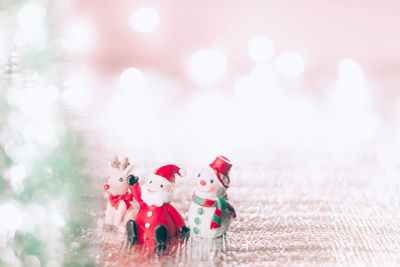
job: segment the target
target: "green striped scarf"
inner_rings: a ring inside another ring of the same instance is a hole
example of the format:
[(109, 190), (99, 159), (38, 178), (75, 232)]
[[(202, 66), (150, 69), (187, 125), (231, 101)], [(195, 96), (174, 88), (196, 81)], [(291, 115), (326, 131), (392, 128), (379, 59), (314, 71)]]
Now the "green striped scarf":
[(194, 195), (192, 201), (197, 204), (203, 207), (215, 207), (215, 209), (210, 225), (210, 229), (219, 228), (221, 224), (221, 219), (222, 211), (226, 209), (227, 207), (227, 203), (224, 197), (220, 197), (216, 200), (204, 199), (198, 196)]

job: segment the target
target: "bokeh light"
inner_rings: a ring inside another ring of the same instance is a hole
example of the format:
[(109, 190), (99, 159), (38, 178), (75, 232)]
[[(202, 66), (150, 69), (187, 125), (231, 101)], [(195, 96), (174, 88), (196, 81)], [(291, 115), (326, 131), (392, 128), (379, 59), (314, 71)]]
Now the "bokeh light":
[(89, 22), (83, 21), (77, 20), (79, 21), (74, 22), (65, 28), (64, 32), (62, 42), (64, 48), (74, 52), (86, 52), (90, 50), (93, 45), (95, 41), (95, 35), (94, 30), (91, 26)]
[(62, 92), (61, 96), (60, 96), (62, 100), (67, 106), (72, 107), (76, 109), (83, 109), (87, 108), (90, 104), (91, 96), (89, 90), (90, 83), (88, 79), (90, 77), (89, 74), (75, 74), (65, 79), (64, 85), (64, 89)]
[(130, 26), (136, 31), (140, 32), (145, 33), (151, 32), (155, 30), (159, 24), (160, 19), (158, 11), (156, 9), (149, 7), (143, 7), (145, 8), (140, 8), (135, 11), (131, 17), (129, 23), (130, 21)]
[(46, 118), (51, 118), (53, 114), (49, 113), (54, 107), (58, 98), (59, 92), (57, 88), (53, 86), (48, 86), (39, 83), (33, 86), (28, 86), (20, 90), (15, 90), (9, 91), (8, 98), (9, 103), (14, 106), (19, 108), (26, 116), (32, 119), (37, 119), (42, 120)]
[(277, 89), (278, 85), (278, 78), (276, 73), (273, 67), (269, 64), (262, 63), (255, 66), (251, 71), (251, 76), (254, 81), (254, 83), (265, 88), (265, 91), (274, 91)]
[(240, 76), (236, 81), (234, 85), (234, 91), (235, 95), (241, 99), (255, 101), (260, 102), (260, 101), (265, 103), (266, 100), (271, 100), (277, 96), (280, 92), (278, 79), (277, 74), (273, 67), (267, 63), (260, 63), (253, 67), (250, 74)]
[[(8, 51), (8, 47), (6, 46), (8, 46), (6, 42), (0, 42), (0, 61), (3, 60), (7, 57), (8, 53), (7, 53)], [(0, 30), (0, 39), (3, 40), (5, 39), (4, 35), (3, 37)]]
[(18, 18), (18, 22), (21, 28), (25, 31), (29, 31), (37, 29), (43, 22), (46, 15), (46, 11), (44, 7), (38, 3), (29, 3), (25, 5), (19, 10), (17, 18)]
[(4, 227), (4, 228), (13, 232), (14, 231), (21, 228), (23, 222), (22, 219), (23, 217), (22, 212), (20, 208), (14, 204), (10, 202), (6, 202), (8, 203), (1, 203), (0, 206), (0, 214), (2, 214), (2, 216), (0, 216), (0, 227)]
[(273, 57), (274, 53), (274, 46), (272, 42), (264, 36), (256, 36), (249, 41), (248, 46), (248, 52), (251, 58), (256, 62), (266, 62), (270, 60)]
[(57, 227), (62, 227), (66, 224), (65, 223), (62, 217), (59, 213), (52, 213), (50, 217), (51, 222)]
[(45, 7), (38, 2), (32, 2), (26, 4), (20, 8), (17, 17), (19, 26), (22, 31), (22, 36), (17, 36), (17, 39), (19, 39), (19, 42), (22, 43), (26, 41), (31, 42), (43, 42), (45, 37), (44, 23), (46, 16), (46, 11)]
[(344, 59), (339, 62), (338, 67), (338, 78), (334, 86), (334, 90), (331, 94), (334, 100), (336, 106), (335, 111), (340, 117), (343, 120), (347, 120), (352, 119), (357, 120), (361, 117), (364, 117), (370, 110), (372, 102), (372, 98), (371, 91), (366, 80), (365, 80), (361, 66), (353, 60), (349, 59)]
[(39, 259), (39, 258), (33, 255), (27, 255), (24, 260), (24, 262), (25, 266), (38, 267), (42, 266), (41, 265), (41, 263)]
[(132, 67), (125, 69), (120, 75), (119, 78), (119, 83), (122, 88), (130, 90), (143, 88), (143, 87), (145, 83), (145, 77), (142, 71), (136, 68)]
[(53, 146), (57, 144), (57, 131), (55, 127), (55, 125), (50, 122), (39, 122), (41, 123), (29, 124), (23, 128), (23, 134), (24, 136), (27, 140), (36, 142), (41, 145), (49, 146)]
[(221, 78), (225, 72), (227, 67), (227, 61), (226, 57), (221, 51), (215, 50), (210, 49), (208, 50), (202, 50), (197, 52), (193, 55), (191, 59), (189, 68), (190, 74), (194, 80), (200, 83), (209, 83), (214, 82)]
[(293, 51), (289, 51), (281, 54), (276, 58), (275, 63), (276, 68), (278, 73), (283, 76), (289, 78), (297, 78), (301, 76), (303, 74), (305, 65), (304, 62), (303, 57), (297, 53)]
[(10, 180), (14, 180), (21, 181), (26, 177), (27, 171), (25, 166), (20, 164), (21, 165), (15, 165), (11, 167), (10, 168), (8, 171), (8, 175), (10, 179)]
[(338, 67), (338, 69), (337, 69), (339, 77), (342, 79), (351, 80), (358, 80), (363, 78), (363, 71), (361, 67), (355, 60), (351, 59), (343, 59), (339, 62)]

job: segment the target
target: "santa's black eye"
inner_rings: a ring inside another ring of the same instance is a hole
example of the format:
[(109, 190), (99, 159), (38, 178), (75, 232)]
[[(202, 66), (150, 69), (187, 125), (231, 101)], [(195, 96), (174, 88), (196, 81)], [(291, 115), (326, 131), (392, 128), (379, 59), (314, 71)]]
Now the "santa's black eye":
[(123, 178), (119, 178), (119, 181), (122, 182), (123, 180)]
[(148, 182), (151, 184), (152, 182), (153, 181)]
[(163, 185), (160, 185), (161, 188), (163, 188)]
[(211, 178), (210, 183), (213, 183), (213, 180)]

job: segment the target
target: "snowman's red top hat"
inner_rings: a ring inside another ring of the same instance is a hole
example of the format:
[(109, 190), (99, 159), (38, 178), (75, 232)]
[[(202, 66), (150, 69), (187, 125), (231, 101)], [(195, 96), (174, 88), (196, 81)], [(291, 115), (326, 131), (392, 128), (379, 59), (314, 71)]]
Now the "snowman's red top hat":
[(232, 164), (230, 160), (225, 157), (221, 155), (220, 155), (209, 165), (213, 170), (215, 173), (218, 179), (225, 188), (228, 188), (230, 184), (229, 172), (232, 166)]

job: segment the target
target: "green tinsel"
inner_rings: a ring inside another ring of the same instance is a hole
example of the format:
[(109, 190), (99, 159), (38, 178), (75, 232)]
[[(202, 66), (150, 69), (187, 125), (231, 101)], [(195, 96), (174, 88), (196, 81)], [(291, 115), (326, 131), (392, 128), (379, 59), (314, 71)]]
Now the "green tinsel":
[[(0, 207), (12, 207), (16, 214), (0, 214), (0, 216), (15, 216), (6, 220), (16, 220), (20, 225), (15, 229), (5, 229), (0, 220), (0, 227), (7, 232), (5, 246), (0, 246), (0, 266), (14, 266), (21, 263), (27, 265), (40, 263), (41, 267), (49, 263), (68, 266), (77, 266), (82, 264), (82, 258), (85, 265), (93, 265), (87, 254), (91, 247), (83, 241), (76, 242), (81, 230), (93, 226), (94, 222), (88, 214), (93, 204), (94, 198), (87, 197), (90, 193), (93, 186), (90, 175), (85, 172), (87, 168), (87, 161), (83, 156), (84, 143), (81, 134), (69, 128), (69, 118), (61, 102), (58, 98), (54, 104), (56, 108), (52, 114), (58, 124), (64, 125), (65, 131), (57, 131), (57, 145), (48, 146), (26, 139), (23, 132), (24, 127), (16, 127), (10, 124), (10, 115), (25, 119), (24, 115), (16, 106), (9, 103), (9, 95), (12, 90), (24, 90), (33, 84), (37, 83), (41, 86), (56, 86), (59, 94), (62, 94), (63, 72), (57, 68), (63, 64), (61, 53), (56, 46), (55, 34), (51, 32), (56, 26), (50, 15), (45, 17), (44, 30), (48, 32), (46, 44), (39, 48), (29, 45), (17, 46), (13, 42), (18, 23), (17, 18), (18, 10), (30, 1), (6, 1), (0, 5), (0, 20), (7, 23), (0, 27), (0, 31), (6, 36), (8, 41), (3, 43), (8, 52), (5, 58), (0, 58)], [(27, 145), (34, 148), (35, 152), (34, 156), (17, 162), (12, 154), (8, 143), (18, 148)], [(12, 179), (7, 178), (7, 171), (14, 166), (21, 168), (26, 169), (26, 174), (22, 181), (22, 190), (13, 184)], [(27, 215), (32, 204), (38, 205), (44, 209), (45, 213), (44, 223), (37, 225)], [(52, 5), (48, 2), (42, 1), (42, 6), (46, 8), (46, 14), (51, 14)], [(30, 78), (34, 76), (39, 76), (41, 81)]]

